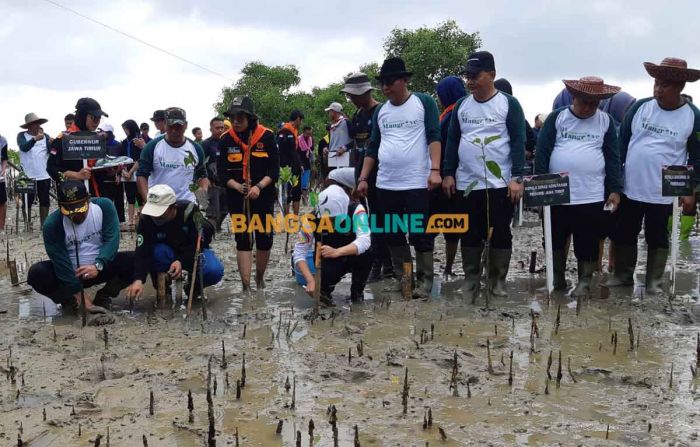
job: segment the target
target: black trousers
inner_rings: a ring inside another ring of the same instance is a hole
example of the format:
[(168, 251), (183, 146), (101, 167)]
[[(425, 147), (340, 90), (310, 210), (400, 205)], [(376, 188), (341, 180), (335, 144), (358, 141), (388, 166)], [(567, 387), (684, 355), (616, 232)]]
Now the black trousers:
[[(429, 215), (433, 216), (437, 214), (457, 213), (457, 196), (456, 194), (448, 198), (444, 193), (440, 187), (430, 191), (430, 210)], [(453, 233), (442, 233), (446, 242), (455, 242), (460, 240), (460, 233)], [(434, 238), (438, 236), (438, 233), (433, 233), (430, 235)]]
[(339, 258), (322, 258), (321, 287), (323, 293), (329, 296), (346, 273), (352, 273), (351, 291), (358, 294), (364, 290), (371, 269), (372, 261), (372, 255), (371, 250), (357, 256), (347, 256)]
[(673, 205), (647, 203), (633, 200), (622, 194), (620, 206), (616, 213), (616, 220), (612, 240), (622, 245), (636, 245), (638, 236), (644, 222), (644, 229), (645, 239), (649, 249), (669, 249), (669, 242), (668, 221), (673, 212)]
[[(469, 224), (468, 231), (461, 234), (460, 240), (463, 247), (481, 247), (487, 239), (487, 223), (493, 228), (490, 245), (493, 249), (512, 249), (512, 233), (510, 227), (513, 215), (514, 207), (507, 195), (508, 187), (503, 188), (476, 190), (470, 192), (466, 199), (462, 191), (456, 191), (457, 212), (468, 214)], [(487, 190), (489, 195), (489, 211), (490, 222), (487, 222)]]
[[(251, 233), (247, 232), (236, 232), (234, 236), (237, 250), (242, 251), (251, 251), (254, 245), (259, 250), (265, 251), (270, 250), (273, 244), (273, 233), (271, 230), (269, 233), (258, 231)], [(251, 222), (256, 215), (265, 229), (267, 216), (274, 216), (274, 203), (275, 197), (272, 189), (263, 193), (255, 200), (250, 200), (250, 214)], [(230, 215), (245, 215), (243, 195), (234, 190), (230, 189), (227, 192), (228, 210)], [(247, 221), (248, 226), (252, 223)]]
[(574, 252), (578, 261), (597, 261), (599, 254), (599, 241), (604, 238), (608, 228), (611, 224), (609, 213), (603, 210), (604, 202), (597, 202), (588, 204), (551, 206), (552, 242), (553, 250), (565, 250), (567, 238), (573, 236)]
[[(429, 203), (429, 193), (428, 188), (398, 191), (378, 189), (378, 195), (381, 211), (384, 215), (384, 219), (376, 225), (382, 226), (385, 233), (385, 237), (389, 248), (407, 246), (406, 233), (401, 226), (396, 224), (398, 220), (402, 220), (410, 224), (412, 216), (417, 216), (423, 227), (423, 232), (412, 232), (409, 224), (408, 229), (408, 243), (414, 246), (417, 252), (433, 252), (434, 239), (430, 234), (426, 234), (424, 230), (428, 223)], [(389, 219), (389, 228), (384, 224)]]
[(143, 206), (145, 202), (139, 195), (137, 189), (137, 182), (123, 182), (123, 186), (126, 198), (128, 204), (133, 205), (138, 202), (139, 206)]
[[(66, 289), (55, 273), (53, 264), (51, 260), (35, 263), (30, 267), (27, 278), (27, 283), (37, 292), (49, 298), (56, 303), (64, 305), (70, 305), (74, 303), (73, 294)], [(93, 279), (82, 281), (84, 288), (106, 283), (105, 288), (120, 290), (130, 284), (133, 278), (134, 252), (118, 252), (113, 261), (104, 266), (103, 270)]]
[[(370, 236), (371, 238), (371, 249), (375, 259), (384, 260), (390, 258), (389, 248), (387, 242), (385, 234), (378, 232), (372, 232)], [(369, 207), (368, 216), (376, 222), (383, 222), (383, 215), (379, 201), (376, 185), (370, 183), (367, 195), (367, 203)]]
[(104, 181), (101, 185), (102, 196), (109, 199), (114, 203), (117, 213), (118, 218), (120, 223), (125, 223), (124, 187), (123, 184), (111, 181)]
[(47, 179), (43, 180), (39, 180), (36, 182), (37, 186), (37, 190), (36, 194), (27, 194), (27, 203), (30, 209), (32, 205), (33, 205), (36, 197), (38, 196), (39, 202), (39, 207), (50, 207), (50, 197), (49, 193), (51, 188), (51, 179)]

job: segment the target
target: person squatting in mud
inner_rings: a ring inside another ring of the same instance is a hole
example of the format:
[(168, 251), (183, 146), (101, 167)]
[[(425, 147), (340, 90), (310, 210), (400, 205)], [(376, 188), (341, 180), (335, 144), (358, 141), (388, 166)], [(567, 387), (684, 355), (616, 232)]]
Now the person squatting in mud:
[[(219, 143), (219, 157), (217, 169), (221, 183), (226, 188), (228, 211), (230, 215), (245, 216), (245, 221), (249, 224), (254, 215), (263, 221), (274, 214), (275, 190), (274, 186), (279, 176), (279, 159), (278, 148), (273, 133), (258, 122), (253, 103), (249, 97), (239, 97), (234, 99), (225, 115), (231, 120), (232, 128), (223, 135)], [(264, 274), (267, 267), (273, 242), (273, 232), (255, 231), (239, 232), (235, 233), (237, 262), (244, 291), (249, 290), (250, 285), (254, 244), (256, 248), (256, 285), (258, 290), (264, 289)]]
[[(350, 301), (358, 302), (363, 300), (364, 289), (372, 266), (371, 243), (369, 224), (365, 207), (361, 204), (350, 200), (350, 193), (355, 185), (354, 168), (337, 168), (329, 173), (328, 181), (329, 185), (319, 194), (316, 221), (326, 217), (331, 218), (334, 223), (332, 231), (325, 231), (323, 225), (302, 225), (298, 241), (295, 246), (292, 258), (297, 282), (302, 285), (310, 296), (313, 296), (317, 286), (314, 276), (316, 272), (314, 261), (316, 257), (317, 242), (321, 242), (321, 259), (320, 302), (327, 306), (333, 306), (332, 292), (345, 274), (352, 273)], [(315, 228), (313, 233), (307, 230)], [(341, 225), (340, 220), (346, 221)], [(348, 228), (346, 232), (340, 230)]]
[(143, 293), (144, 284), (149, 273), (154, 284), (158, 273), (167, 272), (171, 280), (179, 280), (182, 276), (183, 270), (190, 273), (184, 290), (190, 290), (192, 277), (196, 275), (195, 290), (199, 293), (200, 272), (192, 273), (197, 250), (201, 249), (201, 274), (204, 288), (217, 283), (223, 278), (224, 266), (209, 246), (214, 229), (195, 203), (184, 200), (177, 200), (175, 191), (169, 185), (159, 184), (153, 186), (148, 190), (147, 201), (142, 211), (137, 231), (134, 273), (134, 280), (127, 290), (127, 297), (140, 298)]
[[(88, 312), (99, 313), (111, 308), (111, 298), (115, 296), (133, 280), (134, 251), (118, 252), (120, 238), (119, 223), (114, 204), (108, 198), (90, 198), (83, 181), (68, 180), (58, 185), (58, 208), (47, 217), (43, 229), (43, 240), (49, 260), (36, 263), (29, 269), (27, 283), (37, 292), (70, 309), (77, 308), (81, 302), (81, 291), (85, 297), (85, 307)], [(105, 283), (103, 288), (97, 291), (93, 300), (83, 289)]]

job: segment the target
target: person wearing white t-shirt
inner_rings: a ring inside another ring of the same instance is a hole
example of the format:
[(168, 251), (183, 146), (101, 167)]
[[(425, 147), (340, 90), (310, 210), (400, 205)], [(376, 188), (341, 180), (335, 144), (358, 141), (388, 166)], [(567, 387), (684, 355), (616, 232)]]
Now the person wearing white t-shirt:
[(578, 80), (563, 80), (564, 84), (573, 97), (572, 105), (556, 109), (547, 117), (538, 137), (535, 160), (535, 174), (545, 174), (568, 173), (570, 184), (570, 204), (551, 206), (554, 290), (565, 290), (567, 286), (565, 277), (566, 265), (566, 247), (568, 237), (573, 236), (574, 250), (578, 267), (578, 283), (571, 296), (585, 296), (589, 295), (592, 276), (596, 269), (600, 248), (599, 241), (605, 237), (607, 228), (610, 224), (605, 209), (614, 212), (619, 204), (622, 184), (618, 139), (614, 120), (609, 114), (598, 109), (599, 103), (620, 91), (619, 87), (607, 85), (599, 77), (585, 77)]
[[(662, 197), (662, 170), (663, 166), (690, 165), (695, 167), (693, 176), (696, 186), (700, 177), (700, 111), (680, 95), (686, 83), (700, 80), (700, 70), (688, 69), (686, 61), (675, 58), (665, 58), (659, 65), (648, 62), (644, 64), (647, 71), (655, 80), (653, 97), (639, 100), (627, 111), (620, 130), (621, 159), (624, 167), (624, 194), (621, 201), (616, 230), (613, 235), (616, 254), (614, 274), (607, 282), (608, 287), (634, 285), (634, 272), (637, 260), (637, 238), (644, 221), (645, 237), (648, 248), (646, 268), (646, 292), (657, 293), (661, 291), (669, 246), (668, 219), (672, 214), (673, 197)], [(695, 195), (679, 198), (684, 210), (695, 210)]]
[[(49, 155), (50, 137), (43, 132), (41, 125), (47, 123), (48, 119), (40, 118), (34, 113), (30, 113), (25, 116), (25, 122), (21, 127), (27, 130), (17, 134), (17, 142), (19, 149), (20, 163), (25, 175), (29, 178), (36, 181), (37, 194), (39, 199), (40, 215), (40, 222), (42, 226), (49, 213), (50, 205), (50, 198), (49, 193), (51, 186), (51, 180), (47, 170), (47, 162)], [(31, 221), (31, 208), (34, 202), (35, 194), (28, 194), (26, 199), (27, 217)]]
[[(512, 252), (512, 235), (510, 227), (515, 203), (519, 201), (523, 192), (522, 177), (525, 159), (525, 145), (526, 131), (525, 118), (519, 102), (514, 97), (496, 89), (494, 84), (496, 73), (493, 55), (486, 51), (479, 51), (469, 55), (462, 73), (466, 78), (470, 94), (457, 102), (451, 117), (443, 167), (444, 172), (443, 191), (449, 197), (457, 193), (457, 209), (469, 215), (469, 229), (461, 235), (461, 252), (465, 278), (462, 289), (464, 297), (474, 299), (479, 292), (482, 254), (487, 244), (489, 248), (488, 290), (495, 296), (506, 296), (505, 283)], [(485, 161), (493, 162), (500, 166), (501, 175), (486, 174)], [(481, 144), (485, 145), (485, 160), (483, 156)]]
[(206, 169), (204, 162), (205, 158), (203, 150), (200, 145), (185, 137), (187, 126), (186, 113), (182, 108), (172, 107), (165, 110), (166, 132), (165, 136), (154, 139), (145, 146), (141, 153), (137, 173), (137, 186), (139, 194), (148, 201), (148, 189), (155, 185), (162, 184), (170, 186), (175, 192), (177, 200), (185, 200), (196, 203), (196, 197), (190, 186), (194, 184), (206, 194), (209, 184)]
[[(371, 135), (357, 187), (359, 194), (366, 196), (368, 189), (368, 179), (378, 161), (377, 182), (376, 182), (380, 207), (386, 219), (394, 223), (403, 217), (406, 221), (415, 219), (423, 224), (423, 231), (418, 230), (419, 224), (409, 231), (409, 241), (416, 249), (416, 262), (417, 296), (423, 298), (431, 296), (434, 275), (433, 266), (433, 236), (425, 233), (429, 211), (429, 190), (437, 188), (441, 184), (440, 169), (441, 147), (440, 138), (439, 112), (435, 100), (427, 94), (409, 92), (408, 87), (411, 76), (401, 58), (390, 58), (384, 61), (377, 78), (388, 101), (376, 108), (373, 119)], [(384, 229), (394, 266), (398, 266), (399, 272), (404, 263), (412, 262), (411, 252), (404, 231), (397, 224)], [(400, 279), (392, 289), (400, 290)]]

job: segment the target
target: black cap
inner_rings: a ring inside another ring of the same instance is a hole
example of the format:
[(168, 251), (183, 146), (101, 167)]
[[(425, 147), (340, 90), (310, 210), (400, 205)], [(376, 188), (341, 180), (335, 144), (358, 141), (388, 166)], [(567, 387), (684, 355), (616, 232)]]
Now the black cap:
[(460, 74), (466, 75), (470, 77), (475, 76), (484, 71), (495, 71), (495, 64), (493, 55), (487, 51), (479, 51), (472, 53), (468, 56), (467, 61)]
[(290, 121), (294, 121), (298, 119), (299, 118), (304, 119), (305, 117), (303, 113), (301, 111), (297, 110), (293, 110), (290, 114), (290, 118), (289, 119)]
[(513, 95), (512, 87), (510, 83), (507, 79), (503, 78), (498, 79), (494, 81), (494, 86), (496, 89), (509, 95)]
[(152, 121), (162, 120), (165, 119), (165, 110), (156, 110), (153, 112), (153, 116), (149, 119)]
[(170, 107), (164, 111), (164, 117), (167, 125), (187, 125), (186, 113), (183, 109), (176, 107)]
[(247, 96), (243, 96), (239, 97), (235, 97), (232, 101), (228, 109), (224, 114), (224, 116), (231, 118), (237, 114), (243, 112), (252, 117), (256, 117), (255, 112), (253, 101)]
[(69, 180), (59, 184), (58, 189), (58, 201), (60, 208), (62, 214), (67, 215), (84, 212), (87, 210), (87, 200), (89, 196), (85, 186), (84, 182), (75, 180)]
[(99, 103), (95, 100), (87, 97), (79, 99), (75, 107), (77, 112), (84, 112), (95, 117), (99, 117), (104, 116), (108, 117), (108, 114), (102, 111)]

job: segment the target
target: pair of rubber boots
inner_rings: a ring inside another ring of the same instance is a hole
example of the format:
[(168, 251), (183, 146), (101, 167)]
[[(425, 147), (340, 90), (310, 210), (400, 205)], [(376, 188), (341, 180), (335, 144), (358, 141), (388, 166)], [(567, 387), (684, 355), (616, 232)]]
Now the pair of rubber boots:
[[(465, 277), (462, 287), (463, 295), (465, 299), (475, 299), (479, 292), (480, 286), (480, 278), (482, 270), (482, 257), (484, 250), (484, 246), (476, 247), (469, 247), (461, 246), (462, 263)], [(487, 286), (492, 296), (501, 297), (507, 296), (506, 285), (505, 281), (509, 268), (512, 250), (489, 248), (489, 268), (487, 282)]]
[(367, 282), (372, 283), (380, 281), (383, 279), (393, 278), (395, 275), (394, 273), (392, 261), (390, 257), (382, 259), (376, 257), (373, 261), (372, 268), (369, 276)]
[[(615, 243), (615, 267), (613, 276), (607, 282), (605, 287), (622, 287), (634, 285), (634, 273), (637, 261), (637, 246), (622, 245)], [(647, 255), (646, 272), (646, 279), (645, 284), (647, 293), (652, 294), (657, 294), (663, 292), (663, 278), (669, 250), (665, 248), (650, 248)]]
[[(587, 296), (590, 292), (593, 274), (597, 269), (597, 261), (585, 261), (577, 260), (578, 281), (576, 287), (571, 291), (571, 296), (576, 297), (580, 296), (582, 297)], [(565, 277), (566, 267), (566, 252), (563, 250), (553, 250), (553, 282), (554, 290), (562, 291), (567, 290), (567, 285)]]
[[(427, 299), (431, 297), (434, 280), (433, 259), (433, 251), (428, 252), (416, 252), (416, 272), (415, 279), (410, 277), (412, 288), (412, 296), (416, 299)], [(407, 244), (401, 247), (390, 247), (391, 260), (394, 267), (394, 271), (396, 278), (390, 286), (384, 290), (392, 292), (401, 292), (405, 273), (403, 269), (404, 263), (413, 263), (410, 248)]]

